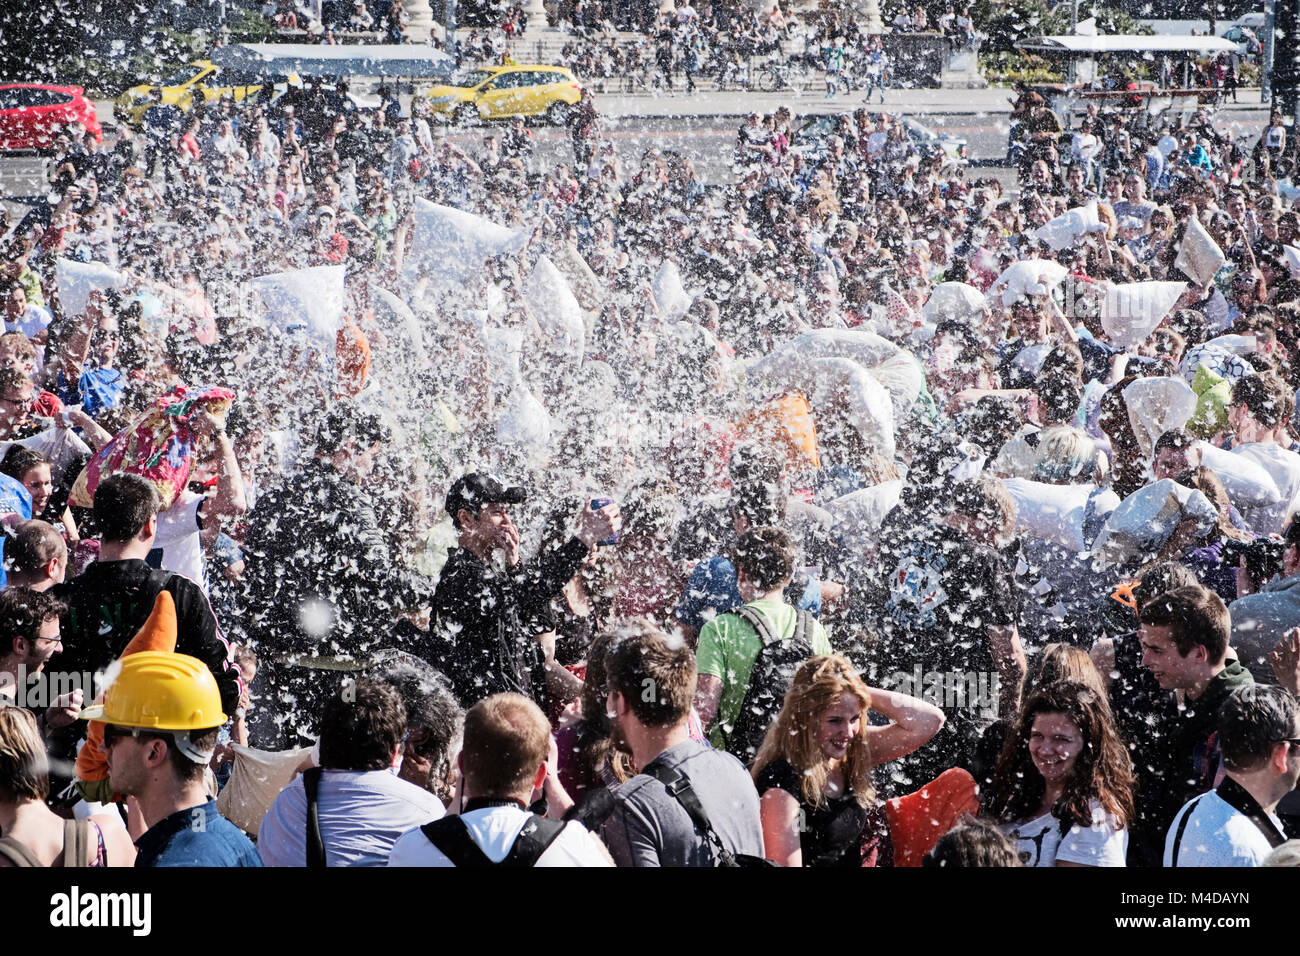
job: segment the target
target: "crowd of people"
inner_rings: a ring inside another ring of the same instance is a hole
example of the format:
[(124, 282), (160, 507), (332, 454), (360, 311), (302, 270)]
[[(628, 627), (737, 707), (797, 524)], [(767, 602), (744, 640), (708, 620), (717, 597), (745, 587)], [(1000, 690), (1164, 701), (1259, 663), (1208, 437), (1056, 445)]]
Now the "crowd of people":
[[(750, 75), (752, 66), (772, 62), (785, 68), (791, 78), (824, 71), (829, 90), (842, 84), (847, 90), (883, 86), (891, 71), (879, 35), (870, 34), (856, 17), (833, 10), (815, 18), (788, 16), (777, 6), (765, 14), (749, 9), (736, 10), (705, 2), (698, 8), (687, 2), (648, 21), (632, 24), (635, 39), (620, 38), (602, 6), (577, 4), (569, 26), (572, 37), (561, 53), (561, 63), (587, 78), (621, 79), (627, 88), (695, 91), (698, 79), (709, 78), (719, 85), (755, 85), (759, 78)], [(974, 48), (975, 32), (968, 11), (957, 12), (950, 5), (936, 26), (954, 49)], [(914, 24), (911, 16), (903, 12), (892, 28), (894, 32), (927, 31), (929, 23)]]
[(1052, 865), (1254, 865), (1295, 856), (1300, 671), (1300, 443), (1295, 432), (1300, 264), (1293, 135), (1277, 114), (1246, 151), (1205, 110), (1165, 130), (1099, 114), (1073, 135), (1033, 93), (1016, 102), (1022, 184), (1015, 194), (922, 151), (892, 116), (846, 113), (823, 141), (793, 143), (791, 111), (752, 116), (739, 134), (730, 181), (705, 185), (687, 155), (654, 147), (629, 161), (605, 135), (590, 91), (569, 119), (576, 161), (543, 166), (519, 123), (471, 154), (450, 142), (421, 104), (365, 110), (314, 82), (278, 102), (225, 102), (117, 132), (109, 145), (71, 128), (58, 145), (48, 198), (3, 224), (0, 432), (7, 585), (0, 599), (0, 742), (0, 861), (20, 865)]

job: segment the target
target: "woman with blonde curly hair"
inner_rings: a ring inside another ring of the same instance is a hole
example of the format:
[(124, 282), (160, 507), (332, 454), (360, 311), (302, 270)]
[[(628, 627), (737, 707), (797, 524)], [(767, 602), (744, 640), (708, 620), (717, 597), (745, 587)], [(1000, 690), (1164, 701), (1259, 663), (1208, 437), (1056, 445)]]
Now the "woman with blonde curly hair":
[[(871, 780), (872, 767), (908, 754), (926, 743), (942, 726), (945, 716), (937, 707), (905, 695), (868, 687), (847, 659), (836, 654), (812, 657), (797, 670), (780, 715), (768, 731), (751, 770), (759, 792), (765, 848), (768, 859), (785, 866), (863, 866), (863, 832), (875, 824), (887, 829)], [(867, 711), (874, 710), (892, 721), (886, 726), (868, 726)]]

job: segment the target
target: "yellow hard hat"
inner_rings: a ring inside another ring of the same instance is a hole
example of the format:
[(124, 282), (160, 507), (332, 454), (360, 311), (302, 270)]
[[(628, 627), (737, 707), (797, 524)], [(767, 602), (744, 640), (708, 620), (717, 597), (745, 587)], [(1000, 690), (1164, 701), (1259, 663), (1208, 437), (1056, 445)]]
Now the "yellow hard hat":
[(184, 731), (216, 728), (226, 723), (216, 680), (205, 663), (191, 656), (172, 652), (148, 651), (132, 654), (120, 660), (120, 673), (106, 691), (103, 704), (90, 706), (78, 714), (81, 719), (103, 721), (110, 724), (168, 731)]

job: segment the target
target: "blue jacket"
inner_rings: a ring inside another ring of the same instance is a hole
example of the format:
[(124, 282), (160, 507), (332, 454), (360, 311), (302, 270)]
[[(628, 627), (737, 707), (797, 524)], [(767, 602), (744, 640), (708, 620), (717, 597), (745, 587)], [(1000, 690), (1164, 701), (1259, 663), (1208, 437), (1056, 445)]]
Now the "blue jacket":
[(153, 826), (137, 840), (138, 855), (134, 864), (138, 867), (262, 867), (262, 862), (253, 844), (244, 833), (220, 815), (215, 801), (209, 798), (204, 804), (176, 812)]

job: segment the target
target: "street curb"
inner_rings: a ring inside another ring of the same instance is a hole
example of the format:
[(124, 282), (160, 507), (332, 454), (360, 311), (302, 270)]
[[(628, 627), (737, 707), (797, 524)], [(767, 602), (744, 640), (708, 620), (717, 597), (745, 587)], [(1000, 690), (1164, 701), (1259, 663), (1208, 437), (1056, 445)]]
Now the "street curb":
[[(911, 114), (916, 113), (960, 117), (968, 116), (989, 117), (1003, 115), (1001, 111), (968, 108), (962, 109), (937, 108), (928, 104), (855, 103), (846, 101), (843, 109), (801, 109), (797, 102), (783, 101), (796, 115), (814, 115), (850, 112), (864, 105), (872, 112)], [(717, 110), (695, 113), (643, 113), (609, 112), (602, 114), (602, 118), (622, 120), (647, 120), (676, 118), (727, 119), (743, 119), (753, 112), (766, 112), (760, 108), (755, 110), (729, 111)], [(1220, 116), (1225, 112), (1258, 113), (1268, 114), (1269, 105), (1259, 104), (1252, 107), (1241, 106), (1227, 110), (1220, 109)]]
[[(989, 87), (978, 92), (978, 97), (990, 99), (989, 105), (984, 107), (959, 103), (952, 106), (931, 102), (912, 102), (891, 100), (883, 104), (866, 102), (854, 94), (829, 100), (815, 95), (784, 95), (759, 92), (707, 93), (702, 95), (720, 100), (718, 106), (709, 108), (692, 107), (691, 99), (683, 97), (678, 103), (655, 110), (647, 109), (651, 102), (659, 103), (659, 99), (651, 94), (597, 93), (597, 104), (603, 118), (621, 121), (642, 121), (660, 119), (742, 119), (752, 112), (770, 112), (780, 105), (785, 105), (801, 116), (845, 113), (864, 106), (874, 112), (882, 111), (907, 115), (930, 114), (959, 117), (973, 116), (1006, 118), (1010, 111), (1009, 97), (1014, 91), (1009, 87)], [(1267, 113), (1269, 105), (1258, 102), (1259, 87), (1240, 89), (1242, 96), (1252, 101), (1224, 105), (1218, 108), (1220, 115), (1235, 113)], [(968, 99), (973, 90), (937, 89), (933, 90), (901, 90), (894, 93), (910, 98), (926, 96), (938, 99), (950, 96)], [(109, 118), (100, 122), (117, 125), (112, 118), (112, 100), (96, 100), (96, 111)], [(621, 101), (629, 108), (621, 110), (612, 107)]]

